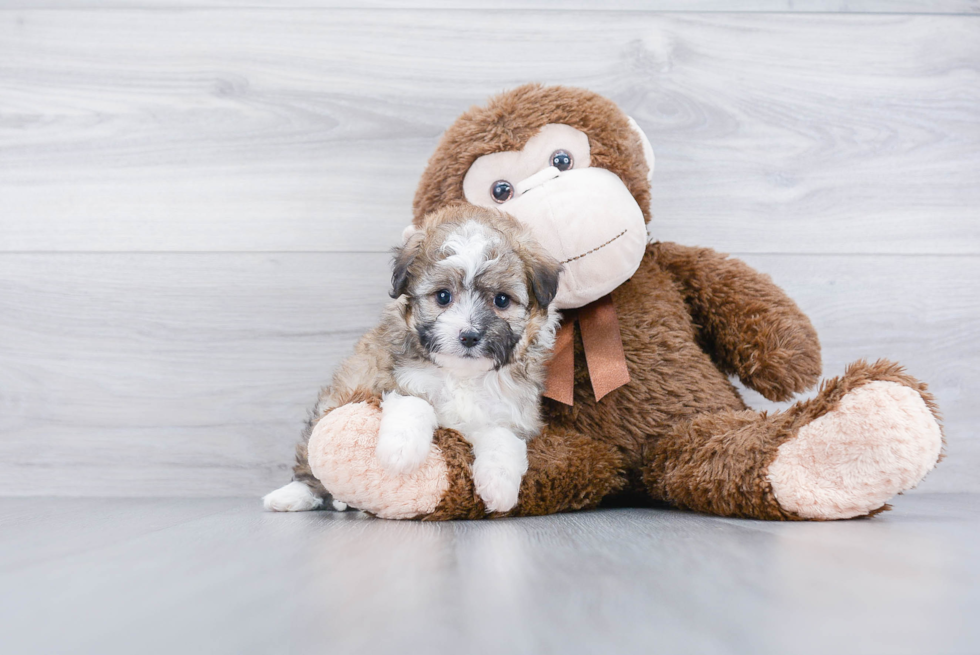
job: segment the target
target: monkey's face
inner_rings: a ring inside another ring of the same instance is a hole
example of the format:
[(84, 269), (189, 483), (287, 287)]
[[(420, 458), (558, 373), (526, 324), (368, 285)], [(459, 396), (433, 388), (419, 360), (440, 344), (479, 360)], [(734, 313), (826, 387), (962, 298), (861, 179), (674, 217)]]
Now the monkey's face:
[(589, 138), (585, 133), (568, 125), (548, 123), (519, 150), (493, 153), (477, 158), (463, 178), (463, 192), (467, 201), (475, 205), (503, 210), (528, 227), (541, 245), (565, 267), (554, 303), (557, 308), (580, 307), (609, 293), (633, 275), (642, 260), (648, 240), (643, 212), (620, 177), (606, 169), (591, 166)]

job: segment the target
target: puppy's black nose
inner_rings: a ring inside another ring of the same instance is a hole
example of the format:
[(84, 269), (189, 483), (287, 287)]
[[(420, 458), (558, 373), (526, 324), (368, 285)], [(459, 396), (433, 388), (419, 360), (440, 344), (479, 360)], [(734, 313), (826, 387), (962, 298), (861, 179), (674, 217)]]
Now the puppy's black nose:
[(461, 343), (467, 348), (472, 348), (478, 344), (483, 334), (471, 330), (467, 331), (461, 332), (459, 338)]

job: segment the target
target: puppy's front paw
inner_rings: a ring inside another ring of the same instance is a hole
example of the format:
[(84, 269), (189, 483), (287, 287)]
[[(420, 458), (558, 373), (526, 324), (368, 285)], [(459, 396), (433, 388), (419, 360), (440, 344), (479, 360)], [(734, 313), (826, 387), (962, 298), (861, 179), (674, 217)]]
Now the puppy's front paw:
[(506, 512), (512, 509), (518, 502), (520, 486), (523, 476), (527, 469), (526, 451), (522, 449), (518, 452), (511, 452), (498, 450), (477, 453), (473, 467), (473, 478), (476, 491), (483, 500), (488, 512)]
[(383, 467), (390, 473), (396, 475), (410, 474), (419, 468), (429, 455), (434, 431), (438, 425), (434, 410), (428, 402), (418, 398), (392, 393), (386, 396), (382, 404), (382, 415), (376, 450), (376, 455)]
[(511, 475), (505, 470), (497, 467), (485, 466), (481, 467), (478, 462), (474, 467), (474, 481), (477, 493), (485, 503), (488, 512), (507, 512), (517, 504), (521, 477)]

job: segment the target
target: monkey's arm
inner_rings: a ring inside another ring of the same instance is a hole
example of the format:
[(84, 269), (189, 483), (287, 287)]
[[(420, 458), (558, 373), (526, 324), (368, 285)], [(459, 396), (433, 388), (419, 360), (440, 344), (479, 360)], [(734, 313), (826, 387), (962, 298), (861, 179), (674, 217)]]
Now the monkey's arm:
[[(528, 469), (521, 482), (518, 504), (504, 514), (508, 516), (537, 516), (597, 507), (604, 498), (623, 490), (627, 483), (623, 455), (615, 446), (563, 427), (546, 425), (540, 434), (527, 443)], [(419, 518), (426, 520), (477, 519), (500, 515), (487, 513), (486, 505), (477, 492), (473, 479), (473, 456), (471, 446), (454, 430), (438, 429), (435, 436), (435, 443), (447, 465), (448, 489), (433, 512)]]
[(798, 307), (769, 277), (754, 270), (744, 263), (707, 248), (696, 248), (660, 242), (649, 245), (648, 251), (658, 265), (673, 277), (694, 319), (700, 344), (724, 373), (736, 375), (744, 384), (771, 400), (782, 401), (812, 386), (819, 378), (821, 370), (820, 348), (817, 334), (809, 320)]
[[(433, 520), (478, 519), (501, 515), (487, 513), (487, 506), (477, 492), (473, 477), (474, 455), (472, 446), (455, 430), (439, 428), (434, 433), (434, 446), (419, 469), (409, 475), (391, 475), (385, 472), (376, 454), (382, 413), (379, 402), (363, 401), (341, 406), (327, 414), (315, 427), (308, 446), (309, 475), (323, 484), (323, 494), (383, 518)], [(505, 514), (511, 516), (541, 515), (594, 507), (605, 497), (621, 491), (627, 483), (627, 466), (622, 452), (616, 446), (561, 427), (546, 426), (541, 434), (527, 443), (528, 469), (521, 482), (518, 504)]]

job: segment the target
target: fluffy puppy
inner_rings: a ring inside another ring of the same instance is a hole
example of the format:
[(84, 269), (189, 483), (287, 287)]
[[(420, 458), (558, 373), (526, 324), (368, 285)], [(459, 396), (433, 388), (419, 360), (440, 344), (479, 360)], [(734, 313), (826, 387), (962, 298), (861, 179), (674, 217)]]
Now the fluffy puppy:
[[(539, 246), (526, 229), (502, 212), (468, 205), (454, 205), (432, 213), (395, 253), (391, 294), (394, 299), (385, 310), (380, 325), (367, 333), (335, 374), (331, 385), (323, 390), (306, 435), (307, 440), (316, 422), (333, 408), (358, 399), (381, 396), (382, 415), (376, 453), (383, 466), (394, 475), (409, 474), (426, 461), (437, 426), (458, 430), (474, 446), (474, 484), (488, 511), (505, 512), (516, 506), (521, 480), (527, 469), (526, 443), (541, 429), (540, 400), (559, 316), (551, 304), (557, 292), (561, 265)], [(266, 508), (281, 510), (313, 509), (329, 496), (307, 469), (304, 444), (300, 449), (293, 482), (265, 497)]]

